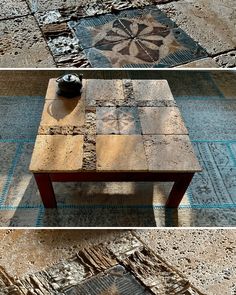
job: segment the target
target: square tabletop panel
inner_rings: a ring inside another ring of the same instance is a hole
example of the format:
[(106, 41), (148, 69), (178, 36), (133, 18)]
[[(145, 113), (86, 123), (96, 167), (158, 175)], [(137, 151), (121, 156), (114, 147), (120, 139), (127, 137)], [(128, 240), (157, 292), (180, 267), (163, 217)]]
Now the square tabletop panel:
[(82, 93), (72, 98), (68, 98), (58, 95), (58, 85), (55, 79), (50, 79), (45, 103), (39, 128), (30, 168), (34, 172), (79, 172), (83, 171), (106, 172), (159, 172), (163, 173), (182, 172), (195, 172), (201, 170), (190, 141), (187, 130), (178, 107), (173, 97), (167, 81), (163, 80), (104, 80), (94, 79), (83, 81)]

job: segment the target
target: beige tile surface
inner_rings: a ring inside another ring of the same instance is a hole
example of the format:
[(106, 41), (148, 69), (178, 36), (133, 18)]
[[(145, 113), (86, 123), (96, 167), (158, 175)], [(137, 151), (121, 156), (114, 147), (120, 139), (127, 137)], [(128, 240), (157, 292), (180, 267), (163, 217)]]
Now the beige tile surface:
[(182, 119), (179, 109), (176, 107), (140, 107), (139, 110), (139, 115), (141, 123), (142, 129), (143, 134), (188, 134), (187, 130)]
[(188, 63), (182, 65), (176, 67), (178, 68), (219, 68), (219, 66), (213, 58), (203, 58), (205, 59), (196, 60), (189, 63)]
[(36, 21), (33, 16), (28, 16), (11, 19), (0, 21), (1, 43), (0, 66), (3, 68), (30, 68), (34, 67), (41, 68), (55, 67), (54, 61)]
[(105, 171), (109, 170), (114, 171), (147, 171), (147, 165), (145, 153), (143, 143), (142, 136), (138, 135), (97, 135), (96, 138), (97, 165), (97, 171)]
[(81, 135), (72, 136), (68, 135), (53, 135), (55, 136), (47, 135), (38, 135), (36, 139), (34, 150), (31, 161), (30, 167), (30, 171), (35, 172), (61, 172), (66, 171), (68, 172), (73, 171), (77, 171), (82, 169), (83, 152), (83, 147), (84, 137)]
[(13, 17), (25, 15), (29, 14), (30, 12), (26, 2), (23, 0), (13, 1), (15, 0), (1, 0), (0, 11), (0, 20), (4, 19), (8, 17)]
[(86, 88), (86, 100), (90, 105), (93, 104), (93, 101), (100, 100), (108, 100), (112, 102), (112, 101), (119, 100), (123, 100), (124, 98), (123, 84), (122, 80), (108, 80), (90, 79), (88, 84)]
[(193, 284), (202, 294), (213, 295), (226, 295), (234, 294), (236, 277), (235, 267), (236, 261), (236, 247), (235, 243), (236, 237), (236, 229), (221, 229), (217, 228), (213, 229), (194, 229), (180, 230), (175, 229), (173, 230), (139, 230), (135, 232), (141, 240), (176, 269), (182, 272), (183, 276), (188, 277), (189, 282)]
[(176, 172), (180, 171), (184, 172), (199, 171), (201, 170), (199, 163), (194, 153), (194, 151), (188, 136), (186, 135), (144, 135), (144, 143), (146, 155), (147, 155), (148, 167), (150, 171)]
[(173, 96), (172, 94), (168, 83), (167, 80), (131, 80), (133, 81), (133, 85), (134, 95), (136, 100), (174, 100)]
[(57, 99), (55, 100), (46, 100), (44, 106), (43, 112), (40, 125), (43, 126), (82, 126), (84, 123), (85, 117), (84, 106), (84, 102), (83, 100), (73, 99)]
[(161, 10), (177, 24), (182, 29), (201, 45), (211, 55), (218, 53), (225, 52), (235, 48), (236, 42), (235, 28), (236, 24), (235, 9), (235, 0), (184, 0), (172, 1), (172, 3), (160, 5)]

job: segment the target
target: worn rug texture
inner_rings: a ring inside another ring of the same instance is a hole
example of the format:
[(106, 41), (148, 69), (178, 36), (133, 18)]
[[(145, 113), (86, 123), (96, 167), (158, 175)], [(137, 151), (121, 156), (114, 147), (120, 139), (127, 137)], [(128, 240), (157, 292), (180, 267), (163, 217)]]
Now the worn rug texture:
[[(208, 72), (195, 72), (191, 74), (184, 72), (170, 72), (168, 79), (172, 92), (180, 109), (188, 130), (198, 158), (203, 169), (201, 173), (195, 174), (194, 178), (178, 209), (166, 209), (164, 205), (166, 197), (170, 188), (170, 184), (150, 183), (62, 183), (54, 184), (58, 205), (58, 209), (44, 209), (33, 176), (28, 169), (44, 102), (44, 96), (0, 96), (0, 226), (44, 226), (57, 227), (66, 226), (121, 227), (180, 226), (236, 226), (236, 85), (235, 80), (236, 74), (219, 72), (212, 74)], [(158, 78), (162, 79), (164, 74), (160, 73)], [(138, 78), (134, 71), (132, 78)]]

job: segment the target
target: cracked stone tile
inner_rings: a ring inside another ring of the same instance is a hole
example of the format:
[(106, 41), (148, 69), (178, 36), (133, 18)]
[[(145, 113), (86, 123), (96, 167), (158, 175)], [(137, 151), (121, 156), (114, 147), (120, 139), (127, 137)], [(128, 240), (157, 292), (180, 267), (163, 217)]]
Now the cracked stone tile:
[(74, 68), (81, 67), (90, 67), (90, 64), (83, 51), (81, 51), (77, 38), (74, 37), (70, 32), (64, 31), (63, 32), (58, 34), (52, 29), (52, 33), (47, 39), (47, 43), (53, 55), (55, 61), (58, 67), (76, 67)]
[(75, 16), (92, 16), (98, 14), (103, 14), (126, 9), (131, 8), (144, 7), (145, 5), (165, 3), (172, 1), (170, 0), (131, 0), (133, 1), (125, 0), (107, 0), (103, 1), (99, 0), (91, 0), (93, 1), (85, 0), (48, 0), (50, 1), (44, 0), (27, 0), (30, 6), (32, 11), (47, 11), (59, 9), (63, 15), (68, 17), (71, 13)]
[(82, 51), (79, 53), (75, 54), (71, 54), (63, 56), (59, 56), (54, 58), (56, 62), (57, 67), (60, 68), (68, 67), (69, 68), (91, 68), (91, 65), (84, 53)]
[(0, 66), (5, 68), (6, 67), (51, 67), (55, 66), (53, 59), (49, 51), (41, 33), (38, 27), (36, 22), (32, 16), (17, 18), (9, 20), (0, 21), (0, 31), (4, 33), (1, 37), (0, 42)]
[(142, 247), (142, 243), (134, 236), (129, 232), (128, 233), (127, 232), (121, 236), (120, 234), (119, 238), (116, 238), (111, 241), (105, 243), (106, 247), (106, 248), (112, 252), (117, 258), (121, 260), (122, 259), (127, 257), (132, 253), (138, 249)]
[(60, 35), (56, 37), (53, 37), (49, 38), (47, 42), (49, 47), (51, 50), (54, 56), (63, 56), (67, 55), (76, 54), (79, 52), (79, 46), (78, 42), (76, 38), (71, 36), (68, 34), (64, 35)]
[(104, 10), (107, 12), (111, 12), (109, 13), (116, 11), (130, 8), (145, 7), (143, 6), (148, 5), (152, 4), (152, 1), (150, 0), (135, 0), (131, 1), (127, 0), (119, 1), (121, 0), (107, 0), (103, 1), (104, 6)]
[(41, 27), (42, 30), (44, 35), (48, 37), (53, 36), (61, 36), (63, 34), (70, 33), (69, 28), (66, 22), (59, 22), (61, 23), (56, 23), (46, 24)]
[(141, 8), (147, 5), (159, 3), (166, 3), (172, 0), (136, 0), (132, 1), (126, 0), (110, 0), (102, 1), (98, 0), (88, 1), (81, 1), (77, 0), (71, 1), (58, 1), (54, 2), (50, 1), (45, 1), (41, 0), (37, 2), (37, 0), (27, 0), (31, 3), (30, 5), (32, 11), (37, 11), (35, 15), (40, 25), (71, 20), (74, 20), (83, 17), (87, 16), (91, 16), (110, 13), (117, 12), (125, 9), (132, 8)]
[(31, 9), (34, 12), (39, 11), (47, 11), (59, 9), (63, 12), (63, 11), (71, 13), (75, 12), (78, 10), (82, 10), (83, 12), (87, 12), (87, 15), (93, 15), (99, 12), (99, 9), (103, 8), (102, 1), (100, 0), (94, 0), (90, 1), (86, 0), (27, 0), (29, 4)]
[(65, 21), (65, 20), (62, 16), (58, 9), (53, 10), (41, 12), (37, 12), (34, 14), (36, 19), (38, 22), (40, 26), (42, 26), (52, 24), (56, 24), (54, 23)]
[(236, 43), (235, 29), (236, 23), (236, 17), (235, 0), (201, 0), (197, 1), (193, 0), (181, 0), (179, 1), (175, 1), (168, 4), (159, 6), (172, 20), (176, 22), (179, 27), (187, 32), (193, 39), (198, 41), (200, 45), (206, 49), (208, 53), (212, 55), (229, 50), (235, 49)]
[(234, 50), (227, 53), (222, 54), (215, 57), (214, 58), (215, 62), (221, 67), (227, 68), (231, 68), (236, 67), (236, 50)]
[(151, 250), (144, 246), (143, 248), (136, 251), (124, 260), (121, 260), (123, 265), (130, 269), (141, 282), (151, 291), (156, 295), (185, 294), (197, 295), (199, 293), (192, 289), (190, 284), (188, 280), (178, 273), (172, 268), (168, 265), (164, 263), (164, 261), (159, 259)]
[(11, 0), (1, 0), (0, 7), (0, 20), (12, 17), (22, 16), (25, 15), (30, 14), (29, 8), (24, 0), (17, 0), (19, 1)]
[[(53, 287), (56, 294), (68, 289), (71, 285), (78, 284), (88, 279), (89, 271), (96, 272), (97, 267), (93, 268), (90, 262), (96, 262), (101, 268), (106, 261), (112, 266), (117, 265), (111, 253), (118, 257), (119, 261), (125, 260), (125, 264), (144, 270), (146, 275), (145, 266), (151, 263), (146, 269), (151, 276), (151, 282), (168, 285), (173, 277), (176, 277), (177, 270), (196, 288), (200, 290), (199, 294), (216, 295), (222, 295), (222, 290), (227, 294), (234, 294), (235, 286), (235, 231), (224, 229), (212, 230), (150, 230), (140, 230), (133, 232), (142, 242), (131, 243), (134, 237), (125, 230), (122, 238), (121, 231), (93, 231), (57, 230), (30, 230), (26, 231), (16, 230), (2, 230), (0, 234), (2, 239), (1, 250), (9, 252), (2, 259), (0, 271), (0, 287), (2, 292), (9, 283), (14, 284), (21, 288), (25, 286), (24, 295), (30, 290), (39, 293), (39, 288), (48, 283)], [(142, 252), (142, 245), (147, 245), (152, 251), (151, 255), (139, 256)], [(93, 256), (94, 259), (90, 260), (86, 267), (79, 257), (88, 258)], [(112, 246), (118, 245), (117, 249), (107, 251), (106, 242)], [(196, 294), (191, 288), (181, 294), (189, 295)], [(131, 255), (135, 250), (128, 254), (129, 249), (141, 250), (137, 255)], [(124, 251), (129, 255), (123, 257), (117, 256)], [(145, 263), (141, 263), (140, 258), (146, 256)], [(47, 259), (41, 259), (42, 253), (46, 255)], [(98, 254), (97, 258), (90, 254)], [(168, 270), (168, 266), (172, 268), (172, 272)], [(19, 294), (7, 292), (4, 294)], [(35, 281), (39, 284), (34, 286)], [(153, 258), (152, 252), (156, 254)]]
[[(62, 294), (66, 295), (83, 294), (97, 295), (100, 294), (134, 294), (138, 295), (147, 294), (161, 294), (165, 295), (176, 294), (184, 294), (193, 295), (200, 294), (180, 272), (173, 268), (160, 258), (146, 246), (140, 243), (134, 247), (128, 252), (121, 256), (120, 253), (114, 253), (112, 249), (108, 249), (103, 243), (94, 246), (81, 249), (72, 255), (72, 257), (66, 258), (46, 268), (40, 267), (40, 271), (32, 271), (21, 277), (14, 277), (8, 274), (4, 268), (0, 268), (0, 286), (4, 287), (4, 291), (15, 291), (14, 294), (21, 295), (30, 293), (35, 294)], [(34, 248), (29, 260), (34, 260), (35, 252)], [(127, 237), (128, 242), (127, 246), (135, 239)], [(75, 252), (74, 246), (70, 251)], [(68, 256), (67, 251), (62, 250)], [(40, 244), (44, 243), (41, 238)], [(51, 231), (51, 235), (55, 235)]]
[(90, 67), (89, 62), (81, 50), (77, 39), (72, 34), (70, 29), (67, 24), (66, 19), (57, 9), (53, 11), (47, 11), (43, 13), (36, 13), (35, 16), (46, 38), (47, 44), (51, 51), (55, 60), (57, 67)]
[(78, 39), (81, 46), (86, 54), (88, 59), (93, 67), (144, 67), (173, 66), (208, 56), (206, 52), (194, 41), (179, 28), (156, 7), (151, 6), (141, 9), (124, 10), (118, 13), (92, 17), (70, 22), (70, 25), (74, 31)]
[[(66, 1), (60, 0), (27, 0), (32, 12), (40, 12), (56, 10), (56, 9), (64, 7), (72, 7), (76, 5), (80, 1), (72, 0), (64, 0)], [(80, 2), (82, 2), (81, 0)]]

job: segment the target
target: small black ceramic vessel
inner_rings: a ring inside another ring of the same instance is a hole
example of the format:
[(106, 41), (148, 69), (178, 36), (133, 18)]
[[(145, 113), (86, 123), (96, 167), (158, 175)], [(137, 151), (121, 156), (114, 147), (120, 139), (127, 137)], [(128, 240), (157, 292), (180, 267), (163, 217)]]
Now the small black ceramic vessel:
[(70, 98), (80, 95), (82, 87), (82, 79), (83, 75), (82, 74), (76, 75), (78, 74), (67, 74), (57, 78), (56, 82), (58, 83), (58, 92), (57, 90), (58, 95)]

